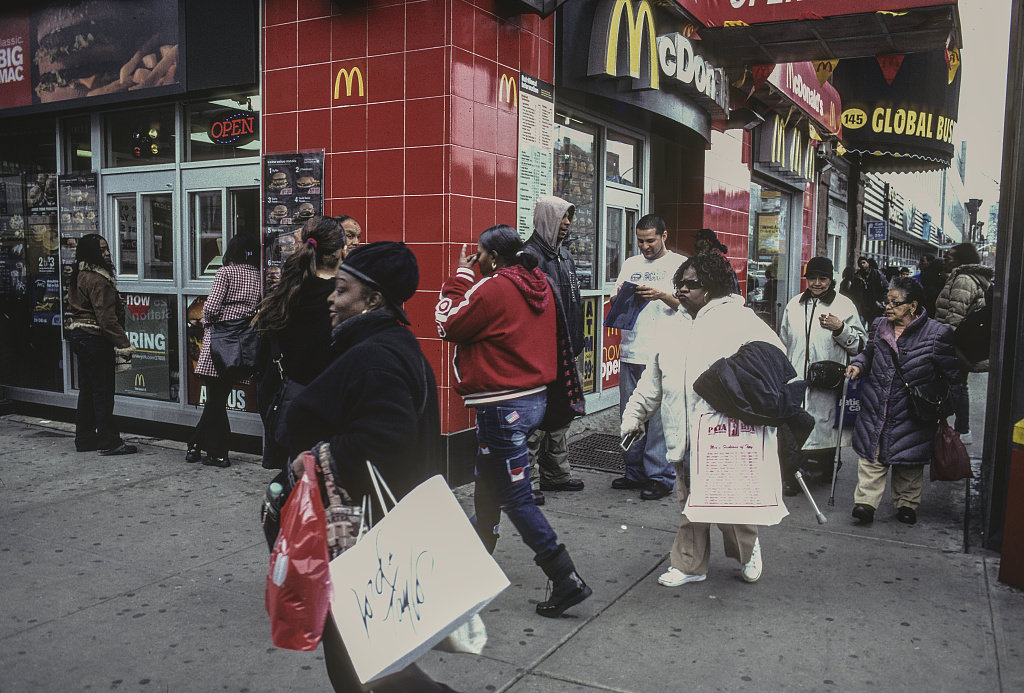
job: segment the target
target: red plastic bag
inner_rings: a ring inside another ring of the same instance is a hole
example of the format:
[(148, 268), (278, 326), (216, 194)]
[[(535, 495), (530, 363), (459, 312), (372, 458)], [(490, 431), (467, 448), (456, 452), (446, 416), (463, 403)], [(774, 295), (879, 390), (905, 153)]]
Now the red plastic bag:
[(273, 645), (282, 648), (306, 651), (315, 649), (320, 641), (330, 604), (330, 582), (325, 513), (320, 496), (313, 455), (308, 452), (302, 454), (304, 473), (287, 499), (281, 515), (280, 531), (271, 554), (265, 590), (265, 607), (270, 618)]
[(933, 458), (930, 465), (930, 481), (956, 481), (974, 477), (970, 462), (970, 458), (958, 434), (945, 421), (941, 421), (937, 429), (934, 440)]

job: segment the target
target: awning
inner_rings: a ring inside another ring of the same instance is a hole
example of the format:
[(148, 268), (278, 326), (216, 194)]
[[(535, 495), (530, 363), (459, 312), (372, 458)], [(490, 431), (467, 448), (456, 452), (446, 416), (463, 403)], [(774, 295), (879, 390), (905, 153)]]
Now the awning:
[(705, 25), (699, 32), (705, 47), (718, 63), (726, 67), (835, 59), (894, 53), (913, 53), (961, 45), (959, 18), (955, 1), (929, 0), (848, 0), (841, 2), (818, 0), (772, 4), (756, 3), (735, 9), (730, 0), (676, 0)]
[(524, 14), (536, 14), (544, 18), (548, 16), (555, 11), (558, 7), (566, 2), (566, 0), (516, 0), (515, 5), (516, 3)]
[(889, 172), (920, 172), (947, 168), (953, 158), (961, 76), (958, 51), (949, 55), (943, 50), (900, 56), (841, 59), (832, 76), (832, 82), (842, 96), (843, 112), (843, 144), (848, 152), (859, 156), (864, 171)]

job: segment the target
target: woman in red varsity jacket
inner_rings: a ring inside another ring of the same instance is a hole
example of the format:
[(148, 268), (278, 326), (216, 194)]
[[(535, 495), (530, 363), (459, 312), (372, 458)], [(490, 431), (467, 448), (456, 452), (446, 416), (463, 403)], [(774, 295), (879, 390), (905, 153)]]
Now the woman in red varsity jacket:
[[(476, 409), (478, 447), (475, 474), (475, 515), (472, 521), (486, 548), (494, 552), (502, 508), (535, 555), (535, 560), (553, 583), (550, 599), (536, 605), (541, 616), (556, 617), (593, 593), (579, 576), (570, 557), (534, 500), (530, 484), (527, 440), (544, 418), (547, 399), (546, 385), (556, 379), (557, 357), (555, 293), (544, 274), (537, 269), (535, 257), (522, 251), (523, 244), (515, 228), (500, 224), (482, 232), (476, 252), (462, 251), (455, 275), (443, 284), (435, 315), (440, 337), (457, 344), (453, 360), (454, 388), (468, 406)], [(476, 282), (473, 265), (478, 265), (483, 278)]]

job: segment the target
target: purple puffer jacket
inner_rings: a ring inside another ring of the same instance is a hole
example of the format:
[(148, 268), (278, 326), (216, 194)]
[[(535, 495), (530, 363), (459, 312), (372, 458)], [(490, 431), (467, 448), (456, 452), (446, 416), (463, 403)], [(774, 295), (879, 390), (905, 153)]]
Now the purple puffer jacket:
[(899, 365), (903, 375), (912, 387), (937, 380), (940, 373), (952, 384), (954, 396), (961, 387), (962, 371), (954, 350), (953, 331), (949, 326), (939, 323), (922, 312), (904, 329), (897, 342), (892, 324), (883, 316), (872, 323), (867, 347), (850, 364), (861, 368), (860, 377), (865, 379), (861, 395), (861, 408), (854, 431), (853, 448), (860, 457), (886, 464), (924, 465), (930, 463), (933, 455), (933, 440), (938, 424), (921, 424), (910, 417), (908, 405), (909, 392), (896, 375), (895, 361), (898, 345)]

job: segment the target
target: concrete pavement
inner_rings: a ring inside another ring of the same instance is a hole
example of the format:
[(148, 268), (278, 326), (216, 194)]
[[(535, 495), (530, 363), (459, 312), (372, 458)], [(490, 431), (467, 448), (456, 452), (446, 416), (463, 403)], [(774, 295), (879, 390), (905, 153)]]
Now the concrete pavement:
[[(871, 527), (855, 526), (850, 518), (856, 462), (847, 450), (834, 508), (826, 507), (827, 486), (811, 487), (829, 522), (819, 527), (804, 498), (786, 499), (792, 515), (760, 533), (765, 565), (763, 578), (752, 586), (740, 580), (738, 564), (723, 557), (720, 538), (714, 529), (710, 578), (672, 590), (657, 585), (675, 530), (678, 507), (673, 498), (642, 503), (636, 493), (610, 490), (611, 474), (580, 470), (588, 488), (579, 493), (548, 493), (545, 511), (595, 595), (557, 620), (536, 617), (532, 606), (545, 597), (545, 578), (506, 519), (495, 556), (513, 584), (482, 612), (490, 637), (482, 656), (431, 652), (420, 661), (425, 669), (457, 690), (526, 693), (602, 691), (656, 692), (671, 691), (1024, 691), (1024, 593), (997, 583), (998, 555), (978, 548), (961, 553), (964, 484), (927, 484), (917, 526), (900, 525), (886, 500)], [(0, 693), (52, 691), (329, 691), (321, 654), (284, 651), (272, 647), (262, 598), (268, 555), (258, 523), (258, 509), (269, 473), (252, 456), (237, 455), (233, 467), (224, 470), (183, 463), (183, 444), (139, 438), (141, 454), (109, 458), (75, 452), (69, 426), (13, 415), (0, 418), (0, 567), (5, 596), (0, 605)], [(464, 508), (471, 507), (471, 487), (456, 489)]]

